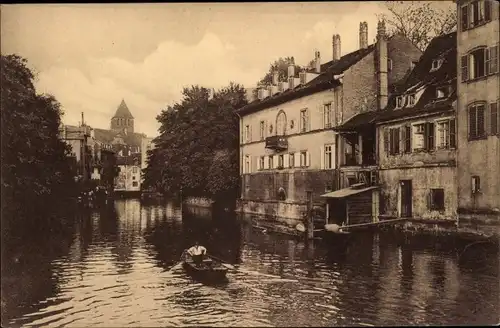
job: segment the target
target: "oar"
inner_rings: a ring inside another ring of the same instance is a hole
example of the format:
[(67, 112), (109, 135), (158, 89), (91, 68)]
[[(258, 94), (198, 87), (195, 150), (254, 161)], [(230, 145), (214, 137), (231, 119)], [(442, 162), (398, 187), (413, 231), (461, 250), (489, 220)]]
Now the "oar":
[(182, 263), (182, 261), (181, 261), (177, 263), (169, 269), (169, 271), (177, 269), (181, 267)]
[(217, 260), (221, 262), (221, 266), (222, 265), (227, 268), (229, 269), (236, 270), (236, 268), (232, 265), (225, 262), (221, 259), (211, 255), (208, 256), (210, 257)]

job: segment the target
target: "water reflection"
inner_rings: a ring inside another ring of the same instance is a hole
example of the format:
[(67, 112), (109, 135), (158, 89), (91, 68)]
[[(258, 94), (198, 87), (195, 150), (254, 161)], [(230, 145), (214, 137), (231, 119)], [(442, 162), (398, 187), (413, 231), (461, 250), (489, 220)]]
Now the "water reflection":
[[(28, 242), (18, 249), (22, 261), (6, 271), (9, 278), (2, 277), (2, 292), (8, 303), (2, 308), (9, 326), (28, 325), (110, 326), (169, 326), (173, 325), (248, 326), (416, 325), (432, 324), (485, 324), (497, 322), (499, 303), (499, 270), (498, 249), (488, 250), (477, 248), (462, 256), (453, 249), (439, 248), (395, 235), (363, 233), (354, 235), (351, 243), (344, 248), (315, 241), (311, 242), (262, 232), (226, 213), (214, 213), (205, 209), (179, 206), (172, 202), (141, 203), (138, 199), (119, 200), (109, 206), (94, 210), (77, 212), (74, 229), (63, 238), (52, 239), (51, 245)], [(169, 271), (178, 262), (181, 251), (197, 240), (204, 244), (211, 253), (235, 265), (239, 269), (228, 274), (229, 282), (221, 286), (208, 286), (194, 282), (181, 271)]]

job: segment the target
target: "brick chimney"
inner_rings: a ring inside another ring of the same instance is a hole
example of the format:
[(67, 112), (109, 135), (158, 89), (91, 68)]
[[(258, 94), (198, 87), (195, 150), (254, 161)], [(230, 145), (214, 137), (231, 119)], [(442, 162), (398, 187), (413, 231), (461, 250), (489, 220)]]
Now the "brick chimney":
[(332, 39), (333, 53), (333, 60), (336, 61), (340, 59), (341, 55), (341, 46), (340, 35), (338, 34), (334, 34)]
[(321, 60), (320, 53), (317, 49), (315, 52), (315, 63), (314, 61), (315, 67), (315, 72), (319, 74), (321, 70)]
[(381, 110), (387, 106), (388, 100), (388, 56), (387, 43), (385, 23), (384, 20), (378, 21), (377, 34), (376, 52), (377, 56), (377, 87), (378, 105), (378, 109)]
[(364, 22), (360, 22), (359, 35), (359, 43), (360, 49), (363, 49), (368, 47), (368, 26), (366, 21)]

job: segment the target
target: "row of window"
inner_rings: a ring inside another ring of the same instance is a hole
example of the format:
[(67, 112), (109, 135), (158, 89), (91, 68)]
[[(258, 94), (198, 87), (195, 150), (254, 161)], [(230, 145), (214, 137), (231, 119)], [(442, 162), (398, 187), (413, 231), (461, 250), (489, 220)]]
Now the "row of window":
[[(286, 115), (284, 111), (279, 112), (276, 118), (276, 125), (270, 124), (269, 125), (263, 120), (259, 122), (259, 141), (263, 141), (267, 136), (278, 135), (286, 135), (288, 129), (295, 129), (296, 124), (298, 124), (298, 133), (303, 133), (311, 131), (310, 118), (310, 113), (309, 109), (305, 108), (300, 111), (299, 118), (299, 122), (297, 123), (292, 119), (288, 124)], [(321, 126), (322, 129), (327, 129), (332, 127), (334, 122), (333, 103), (329, 102), (322, 105), (321, 110), (322, 121)], [(252, 138), (252, 126), (248, 124), (244, 127), (243, 141), (247, 142), (257, 141)], [(340, 121), (339, 115), (336, 119), (337, 123)]]
[(492, 0), (477, 0), (470, 3), (461, 7), (461, 30), (463, 31), (474, 28), (478, 26), (482, 25), (492, 20)]
[(445, 149), (456, 148), (456, 127), (454, 119), (447, 119), (434, 122), (429, 122), (414, 124), (410, 124), (399, 127), (388, 128), (384, 129), (384, 148), (386, 153), (390, 155), (423, 151), (430, 151), (436, 149)]
[(461, 56), (461, 78), (462, 82), (476, 79), (498, 73), (500, 64), (499, 61), (499, 46), (496, 45), (491, 47), (481, 46), (465, 55)]
[[(405, 107), (412, 107), (416, 104), (417, 100), (416, 92), (411, 94), (405, 95), (401, 95), (396, 97), (396, 104), (395, 109), (399, 109)], [(437, 100), (441, 100), (447, 98), (449, 95), (451, 90), (451, 86), (447, 85), (445, 86), (440, 86), (435, 88), (435, 99)]]
[[(309, 151), (299, 151), (301, 152), (283, 154), (263, 156), (257, 157), (257, 171), (266, 170), (278, 169), (297, 168), (305, 168), (310, 167), (310, 156)], [(323, 152), (321, 160), (321, 169), (334, 169), (334, 150), (332, 145), (325, 145), (323, 148)], [(252, 173), (252, 156), (246, 155), (244, 159), (244, 173)]]

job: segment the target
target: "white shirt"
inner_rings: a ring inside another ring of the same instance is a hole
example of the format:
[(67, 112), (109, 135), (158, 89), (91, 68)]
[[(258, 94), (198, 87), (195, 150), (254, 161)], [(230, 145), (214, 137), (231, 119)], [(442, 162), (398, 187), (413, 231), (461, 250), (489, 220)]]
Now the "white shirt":
[(192, 255), (201, 255), (206, 253), (207, 251), (208, 250), (204, 247), (202, 246), (193, 246), (187, 250), (188, 254)]

